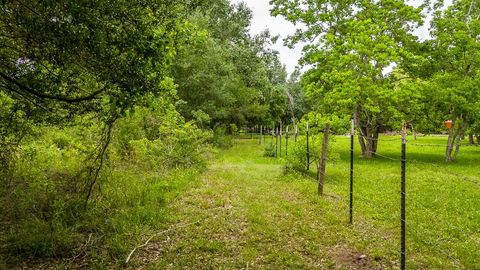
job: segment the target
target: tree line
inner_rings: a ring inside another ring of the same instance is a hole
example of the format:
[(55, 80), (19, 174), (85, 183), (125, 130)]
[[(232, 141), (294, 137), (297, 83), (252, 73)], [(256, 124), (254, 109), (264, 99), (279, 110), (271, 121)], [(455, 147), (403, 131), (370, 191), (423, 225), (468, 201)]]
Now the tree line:
[[(345, 119), (353, 118), (359, 131), (358, 139), (363, 156), (370, 157), (376, 154), (379, 132), (398, 129), (406, 122), (420, 132), (435, 133), (445, 131), (444, 121), (451, 120), (452, 128), (448, 129), (448, 144), (446, 150), (446, 161), (455, 161), (463, 137), (468, 134), (470, 143), (474, 143), (474, 135), (479, 139), (480, 87), (479, 72), (480, 2), (473, 0), (454, 0), (451, 5), (445, 5), (443, 1), (424, 1), (415, 7), (401, 0), (369, 1), (304, 1), (272, 0), (272, 14), (286, 19), (302, 27), (286, 41), (290, 45), (305, 41), (303, 62), (310, 67), (303, 77), (302, 86), (311, 102), (313, 111), (328, 118), (334, 116)], [(413, 33), (426, 22), (427, 14), (432, 17), (430, 24), (430, 37), (421, 40)]]

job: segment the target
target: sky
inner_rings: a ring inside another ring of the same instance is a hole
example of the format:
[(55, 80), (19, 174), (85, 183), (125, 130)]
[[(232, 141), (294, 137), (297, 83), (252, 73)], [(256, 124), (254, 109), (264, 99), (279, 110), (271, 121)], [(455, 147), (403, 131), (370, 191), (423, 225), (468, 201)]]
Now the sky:
[[(283, 45), (283, 39), (295, 32), (296, 28), (293, 24), (287, 21), (280, 16), (276, 17), (270, 16), (270, 11), (269, 0), (230, 0), (231, 3), (245, 2), (253, 12), (253, 16), (250, 30), (250, 34), (254, 35), (259, 33), (266, 29), (269, 29), (272, 35), (280, 35), (280, 39), (276, 44), (272, 46), (272, 49), (279, 51), (281, 60), (286, 66), (288, 73), (291, 74), (295, 69), (302, 54), (302, 44), (297, 45), (295, 48), (291, 49)], [(422, 40), (429, 39), (429, 23), (424, 23), (426, 24), (414, 32)], [(411, 0), (410, 3), (417, 6), (422, 0)], [(448, 5), (451, 1), (445, 1)], [(429, 21), (429, 17), (425, 20)]]
[(281, 38), (278, 41), (272, 48), (280, 52), (280, 61), (285, 64), (289, 75), (293, 72), (298, 64), (298, 60), (300, 59), (303, 45), (297, 45), (293, 50), (283, 45), (282, 39), (295, 32), (296, 28), (293, 24), (285, 20), (281, 16), (275, 17), (270, 16), (270, 9), (269, 0), (229, 0), (233, 3), (245, 2), (253, 12), (253, 16), (250, 31), (251, 34), (258, 34), (264, 30), (269, 29), (272, 35), (280, 35)]

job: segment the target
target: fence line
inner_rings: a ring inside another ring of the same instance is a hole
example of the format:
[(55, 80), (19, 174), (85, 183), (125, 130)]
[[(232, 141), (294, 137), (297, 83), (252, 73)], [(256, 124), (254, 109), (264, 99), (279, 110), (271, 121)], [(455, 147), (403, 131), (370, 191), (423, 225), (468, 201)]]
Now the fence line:
[[(352, 131), (348, 135), (351, 141), (350, 156), (351, 154), (350, 168), (340, 168), (350, 171), (349, 210), (349, 223), (353, 223), (353, 200), (359, 201), (360, 205), (365, 205), (377, 213), (386, 212), (386, 209), (381, 207), (375, 200), (367, 198), (369, 194), (365, 194), (362, 189), (358, 189), (356, 194), (353, 193), (354, 181), (354, 151), (353, 147), (355, 135), (367, 141), (386, 142), (401, 142), (402, 150), (398, 158), (372, 151), (362, 152), (365, 154), (371, 154), (375, 157), (386, 160), (400, 163), (401, 167), (399, 191), (389, 192), (383, 191), (380, 193), (388, 197), (398, 193), (400, 197), (400, 259), (400, 269), (406, 269), (406, 235), (412, 235), (427, 247), (430, 247), (450, 259), (452, 263), (462, 268), (466, 268), (456, 256), (455, 252), (450, 251), (445, 247), (449, 242), (466, 240), (470, 243), (476, 245), (480, 245), (480, 239), (467, 235), (473, 230), (462, 228), (452, 222), (441, 220), (439, 222), (445, 230), (455, 230), (455, 236), (442, 239), (432, 240), (431, 237), (425, 237), (426, 227), (424, 223), (407, 222), (406, 207), (416, 209), (416, 215), (422, 215), (426, 213), (427, 217), (436, 218), (433, 207), (427, 207), (417, 196), (411, 195), (419, 193), (420, 189), (409, 189), (407, 194), (405, 182), (407, 176), (406, 171), (406, 166), (421, 166), (426, 165), (436, 168), (444, 169), (440, 164), (412, 159), (407, 160), (406, 151), (406, 146), (427, 147), (447, 147), (447, 144), (424, 143), (415, 142), (407, 139), (405, 125), (401, 137), (385, 138), (386, 137), (378, 138), (368, 137), (360, 134), (356, 134)], [(310, 166), (315, 160), (311, 160), (309, 140), (311, 136), (307, 122), (305, 133), (303, 133), (306, 137), (306, 171), (310, 172)], [(455, 177), (473, 184), (480, 186), (480, 178), (450, 172), (442, 171), (443, 174)], [(280, 148), (280, 158), (282, 155), (282, 146), (278, 144), (278, 138), (283, 143), (282, 137), (283, 129), (279, 128), (274, 128), (271, 135), (275, 137), (276, 156), (278, 157), (278, 148)], [(466, 145), (458, 142), (454, 147), (460, 146), (461, 147), (473, 146), (478, 147), (478, 145)], [(288, 147), (288, 131), (285, 132), (285, 147)], [(317, 175), (327, 176), (327, 174), (317, 170)], [(392, 220), (394, 216), (382, 215), (388, 220)], [(347, 134), (334, 134), (332, 131), (331, 136), (344, 136)], [(295, 131), (295, 140), (299, 133)], [(286, 156), (288, 153), (288, 148), (285, 148)], [(365, 178), (361, 173), (360, 177)]]

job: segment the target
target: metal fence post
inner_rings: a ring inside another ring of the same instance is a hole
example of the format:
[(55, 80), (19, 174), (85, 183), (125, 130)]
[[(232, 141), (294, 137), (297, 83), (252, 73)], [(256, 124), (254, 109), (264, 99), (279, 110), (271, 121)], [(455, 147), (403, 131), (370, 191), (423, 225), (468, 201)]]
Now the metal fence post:
[(354, 164), (354, 136), (355, 130), (354, 121), (352, 118), (351, 123), (350, 144), (350, 195), (349, 216), (349, 223), (353, 225), (353, 184)]
[(306, 166), (307, 164), (307, 172), (309, 172), (310, 164), (310, 160), (309, 143), (309, 126), (307, 121), (306, 123), (306, 150), (307, 162)]
[(286, 131), (286, 139), (285, 137), (286, 141), (286, 151), (285, 153), (287, 157), (288, 155), (288, 145), (289, 131), (289, 127), (287, 124)]
[(401, 147), (402, 151), (401, 156), (401, 263), (401, 270), (406, 270), (406, 204), (405, 200), (406, 194), (406, 140), (406, 124), (404, 124), (402, 130), (402, 143)]
[(278, 130), (276, 126), (275, 129), (275, 157), (278, 157)]
[(261, 145), (262, 144), (263, 132), (263, 125), (260, 125), (260, 133), (259, 144)]
[(279, 145), (279, 156), (282, 157), (282, 129), (283, 129), (282, 125), (282, 121), (280, 121), (279, 126), (279, 140), (280, 144)]
[(298, 132), (298, 124), (295, 124), (295, 129), (294, 133), (295, 131), (294, 138), (295, 144), (297, 142)]

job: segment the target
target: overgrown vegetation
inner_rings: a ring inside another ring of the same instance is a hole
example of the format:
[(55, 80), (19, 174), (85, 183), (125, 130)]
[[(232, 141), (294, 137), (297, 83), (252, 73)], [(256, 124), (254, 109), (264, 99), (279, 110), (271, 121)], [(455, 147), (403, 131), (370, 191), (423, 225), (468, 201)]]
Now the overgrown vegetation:
[[(11, 255), (32, 256), (42, 258), (54, 257), (79, 258), (94, 249), (104, 249), (104, 254), (87, 254), (103, 260), (108, 257), (123, 256), (131, 244), (146, 231), (156, 228), (168, 218), (162, 208), (168, 198), (188, 183), (206, 164), (207, 155), (211, 155), (207, 141), (211, 140), (210, 132), (199, 130), (193, 122), (187, 122), (163, 99), (157, 99), (148, 105), (137, 107), (113, 125), (111, 143), (105, 155), (103, 168), (99, 175), (88, 205), (85, 197), (90, 187), (85, 183), (84, 178), (89, 171), (88, 165), (100, 138), (102, 124), (87, 115), (76, 117), (72, 125), (62, 127), (48, 126), (36, 126), (32, 135), (27, 136), (15, 154), (16, 160), (9, 169), (2, 188), (2, 222), (4, 230), (2, 252)], [(94, 240), (88, 247), (82, 245), (92, 236)]]
[(10, 1), (1, 3), (0, 30), (0, 159), (1, 242), (2, 265), (8, 268), (22, 262), (47, 261), (52, 259), (102, 267), (118, 260), (145, 234), (161, 226), (169, 218), (164, 206), (207, 165), (216, 148), (230, 148), (239, 128), (249, 124), (269, 123), (283, 115), (286, 110), (286, 72), (276, 53), (266, 47), (277, 39), (266, 32), (258, 36), (247, 34), (252, 12), (244, 5), (231, 5), (227, 0), (187, 1), (134, 2)]

